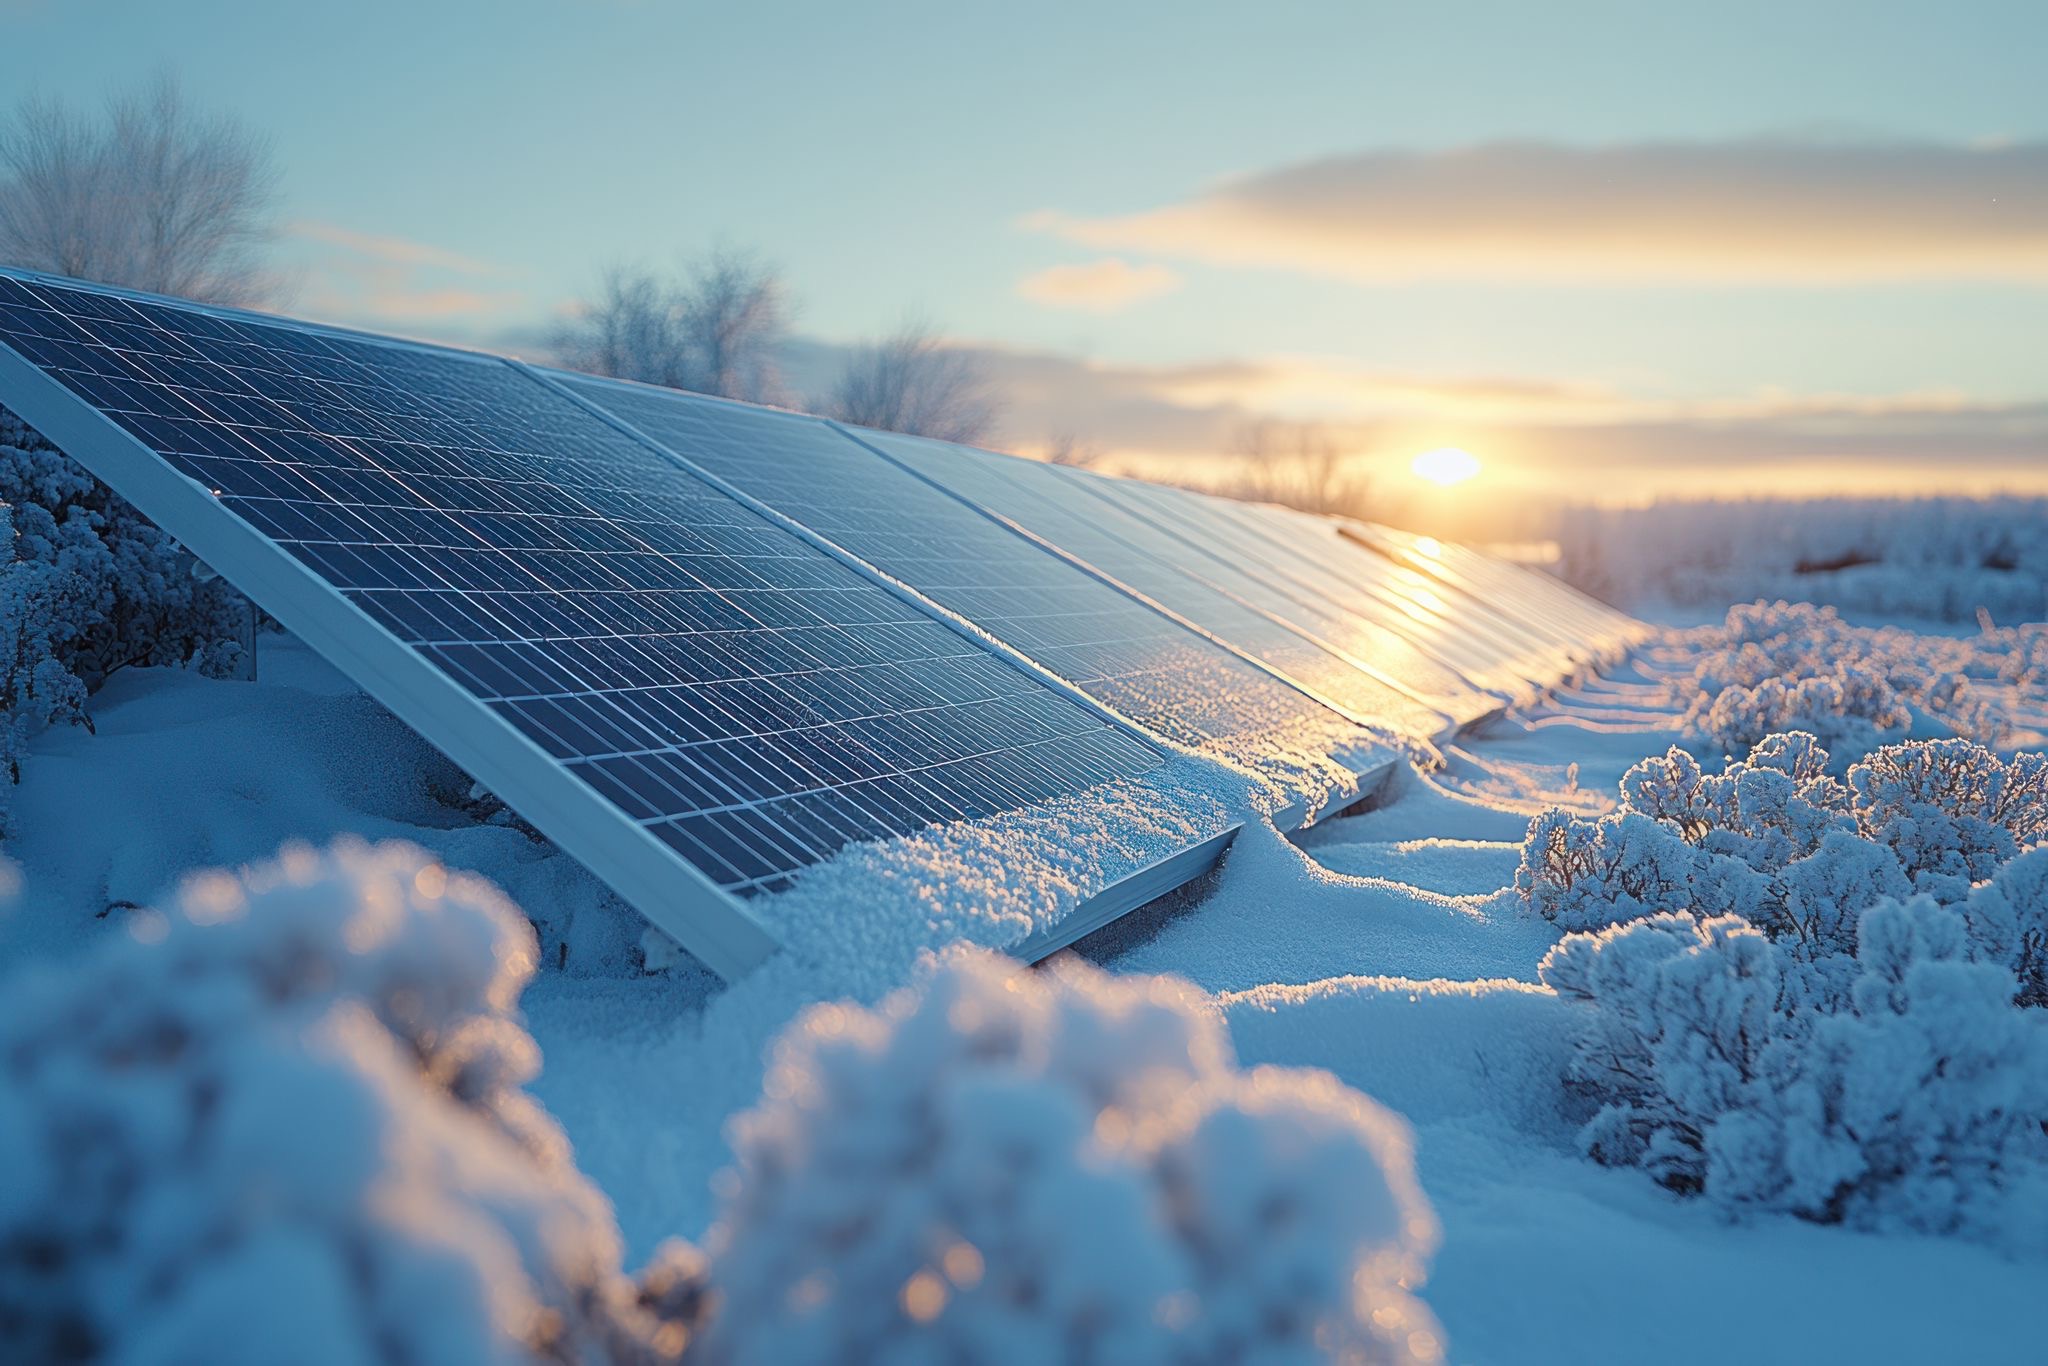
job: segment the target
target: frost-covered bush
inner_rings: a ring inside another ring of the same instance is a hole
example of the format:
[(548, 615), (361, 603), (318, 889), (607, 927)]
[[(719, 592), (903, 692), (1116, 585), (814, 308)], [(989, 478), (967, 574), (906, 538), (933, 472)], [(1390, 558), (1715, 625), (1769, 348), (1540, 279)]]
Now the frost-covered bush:
[(1116, 980), (1079, 966), (1032, 973), (990, 956), (956, 952), (932, 965), (923, 981), (870, 1010), (841, 1005), (813, 1008), (780, 1040), (759, 1106), (732, 1125), (737, 1165), (724, 1176), (722, 1211), (706, 1242), (717, 1312), (702, 1342), (702, 1359), (716, 1361), (1431, 1361), (1442, 1356), (1441, 1333), (1412, 1293), (1435, 1234), (1400, 1121), (1320, 1072), (1235, 1069), (1220, 1021), (1171, 979)]
[(2011, 723), (2001, 695), (2029, 666), (2012, 662), (2026, 636), (1994, 632), (1972, 639), (1926, 636), (1890, 627), (1873, 629), (1849, 626), (1829, 607), (1761, 601), (1730, 607), (1723, 627), (1698, 633), (1699, 652), (1691, 675), (1675, 684), (1687, 731), (1729, 752), (1743, 751), (1770, 734), (1795, 730), (1813, 733), (1845, 761), (1920, 724), (1921, 734), (1947, 732), (1996, 744)]
[(1877, 749), (1849, 769), (1845, 782), (1828, 776), (1829, 755), (1812, 734), (1766, 736), (1746, 757), (1713, 775), (1682, 749), (1640, 762), (1623, 775), (1617, 812), (1594, 820), (1551, 809), (1531, 822), (1515, 884), (1530, 908), (1568, 931), (1594, 930), (1667, 911), (1701, 918), (1737, 914), (1809, 962), (1854, 952), (1856, 915), (1877, 902), (1923, 891), (1943, 902), (1959, 902), (2022, 848), (2048, 838), (2048, 757), (2029, 753), (2006, 760), (1965, 740), (1910, 741)]
[(619, 1273), (620, 1237), (604, 1197), (574, 1169), (564, 1137), (522, 1088), (537, 1068), (537, 1050), (511, 1014), (536, 957), (531, 928), (487, 882), (446, 871), (411, 846), (342, 844), (327, 853), (289, 847), (274, 864), (191, 880), (166, 910), (137, 913), (130, 931), (69, 964), (18, 975), (0, 994), (0, 1359), (12, 1360), (237, 1361), (657, 1361), (678, 1355), (696, 1309), (695, 1268), (686, 1248), (670, 1254), (638, 1288)]
[[(58, 637), (65, 617), (60, 609), (69, 577), (53, 563), (16, 559), (0, 567), (0, 676), (0, 764), (6, 785), (20, 781), (20, 765), (28, 740), (50, 724), (88, 724), (85, 685), (60, 662)], [(13, 544), (13, 509), (0, 505), (0, 538)], [(5, 828), (8, 805), (6, 787), (0, 785), (0, 830)]]
[(124, 666), (193, 664), (216, 671), (237, 666), (244, 609), (235, 593), (218, 579), (201, 581), (177, 543), (104, 485), (9, 414), (0, 409), (0, 501), (14, 509), (14, 559), (54, 567), (61, 575), (61, 591), (53, 598), (53, 657), (90, 690)]
[(6, 669), (0, 684), (0, 761), (8, 781), (15, 781), (25, 740), (50, 723), (85, 723), (87, 694), (118, 669), (132, 665), (192, 664), (214, 673), (230, 672), (239, 664), (242, 612), (239, 600), (220, 580), (200, 582), (173, 540), (7, 412), (0, 408), (0, 536), (0, 657)]
[(1802, 990), (1787, 950), (1740, 919), (1658, 915), (1591, 935), (1569, 935), (1543, 960), (1541, 978), (1562, 994), (1589, 1002), (1592, 1010), (1569, 1075), (1600, 1104), (1581, 1136), (1589, 1155), (1606, 1164), (1641, 1166), (1670, 1189), (1703, 1193), (1727, 1206), (1787, 1210), (1815, 1220), (1981, 1235), (2014, 1243), (2041, 1243), (2048, 1189), (2048, 1012), (2014, 1008), (2014, 976), (2001, 964), (1973, 961), (1965, 916), (1922, 897), (1882, 903), (1861, 915), (1847, 993), (1825, 1002)]

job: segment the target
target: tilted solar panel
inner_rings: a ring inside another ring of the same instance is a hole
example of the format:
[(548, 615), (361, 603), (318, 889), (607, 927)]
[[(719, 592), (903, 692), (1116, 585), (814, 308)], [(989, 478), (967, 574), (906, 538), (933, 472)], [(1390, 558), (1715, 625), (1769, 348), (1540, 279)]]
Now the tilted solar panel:
[[(1484, 693), (1451, 666), (1435, 658), (1398, 633), (1290, 585), (1284, 578), (1216, 543), (1213, 529), (1191, 525), (1177, 513), (1181, 504), (1194, 516), (1196, 495), (1162, 486), (1115, 480), (1078, 471), (1048, 467), (1046, 473), (1066, 486), (1084, 489), (1124, 510), (1159, 534), (1175, 567), (1316, 639), (1350, 659), (1363, 661), (1406, 691), (1463, 723), (1499, 708), (1502, 699)], [(1175, 511), (1148, 517), (1140, 508), (1159, 509), (1161, 497), (1175, 500)]]
[(1347, 533), (1382, 553), (1447, 582), (1470, 585), (1519, 604), (1527, 619), (1574, 643), (1580, 656), (1587, 658), (1625, 646), (1641, 638), (1645, 629), (1642, 624), (1545, 574), (1497, 560), (1457, 544), (1363, 522), (1347, 528)]
[(1259, 527), (1272, 543), (1302, 547), (1301, 554), (1323, 560), (1337, 577), (1375, 585), (1375, 592), (1422, 606), (1453, 623), (1464, 623), (1473, 639), (1510, 662), (1509, 667), (1534, 686), (1546, 688), (1572, 672), (1585, 657), (1584, 642), (1550, 622), (1529, 620), (1527, 611), (1468, 579), (1454, 583), (1424, 572), (1395, 557), (1370, 549), (1343, 528), (1348, 524), (1337, 518), (1310, 515), (1273, 504), (1233, 504), (1233, 514)]
[[(1242, 503), (1181, 488), (1084, 473), (1077, 476), (1092, 493), (1112, 499), (1167, 530), (1179, 530), (1183, 540), (1199, 554), (1254, 575), (1302, 607), (1327, 613), (1333, 607), (1363, 620), (1379, 641), (1389, 634), (1400, 639), (1393, 647), (1410, 656), (1417, 652), (1437, 668), (1450, 671), (1473, 689), (1495, 694), (1483, 709), (1530, 691), (1527, 681), (1506, 668), (1506, 663), (1469, 621), (1379, 592), (1377, 579), (1339, 576), (1331, 567), (1267, 537)], [(1354, 558), (1339, 545), (1323, 542), (1324, 559)]]
[(726, 495), (508, 362), (0, 273), (0, 399), (335, 661), (719, 972), (744, 971), (774, 946), (736, 897), (774, 889), (847, 843), (1010, 809), (1158, 766), (1162, 751)]
[(1342, 536), (1331, 518), (1297, 513), (1290, 524), (1271, 515), (1281, 509), (1176, 489), (1180, 499), (1197, 503), (1213, 520), (1233, 528), (1239, 552), (1271, 565), (1306, 592), (1342, 604), (1413, 640), (1417, 646), (1454, 667), (1478, 687), (1524, 701), (1569, 671), (1570, 663), (1482, 599), (1403, 570), (1385, 556), (1357, 553), (1362, 547)]
[[(1171, 740), (1259, 767), (1265, 757), (1287, 753), (1288, 732), (1309, 725), (1328, 735), (1343, 730), (1333, 712), (1301, 691), (1035, 543), (822, 420), (658, 388), (552, 372), (548, 375), (670, 450), (970, 621), (1124, 716)], [(1357, 736), (1361, 761), (1369, 751), (1366, 733)]]
[(1259, 610), (1174, 564), (1184, 550), (1153, 526), (1107, 505), (1077, 500), (1053, 467), (916, 437), (850, 429), (876, 449), (1102, 573), (1232, 647), (1261, 660), (1352, 717), (1415, 737), (1433, 737), (1452, 723), (1449, 715), (1357, 660), (1348, 658), (1304, 631)]

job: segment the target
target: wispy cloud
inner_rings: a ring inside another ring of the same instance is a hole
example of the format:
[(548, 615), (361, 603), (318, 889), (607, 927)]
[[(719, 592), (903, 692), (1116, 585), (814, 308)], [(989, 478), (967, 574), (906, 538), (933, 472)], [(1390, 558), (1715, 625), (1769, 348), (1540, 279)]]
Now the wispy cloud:
[(364, 259), (398, 266), (441, 270), (468, 276), (485, 276), (505, 273), (501, 269), (467, 256), (430, 245), (395, 236), (368, 234), (318, 220), (299, 220), (288, 225), (285, 231), (290, 236), (309, 242), (321, 244)]
[(1168, 267), (1154, 263), (1134, 265), (1120, 258), (1105, 258), (1094, 262), (1053, 266), (1020, 279), (1015, 291), (1023, 298), (1048, 307), (1107, 313), (1118, 312), (1136, 303), (1172, 292), (1181, 287), (1183, 277)]
[[(1261, 357), (1176, 366), (1114, 364), (984, 343), (969, 348), (1007, 403), (995, 441), (1009, 450), (1036, 453), (1055, 437), (1074, 434), (1108, 455), (1111, 468), (1197, 479), (1226, 475), (1233, 438), (1249, 423), (1267, 418), (1316, 420), (1369, 470), (1385, 471), (1396, 489), (1413, 454), (1440, 445), (1466, 445), (1495, 472), (1491, 488), (1540, 501), (1627, 499), (1655, 492), (1882, 490), (2048, 489), (2048, 404), (1987, 402), (1953, 390), (1867, 394), (1772, 390), (1702, 399), (1663, 399), (1544, 377), (1386, 372), (1325, 357)], [(785, 373), (800, 392), (823, 393), (842, 362), (845, 349), (809, 338), (793, 343)]]
[(328, 319), (367, 326), (401, 329), (425, 326), (445, 333), (452, 326), (465, 333), (502, 323), (530, 303), (525, 293), (514, 286), (515, 272), (466, 255), (402, 237), (368, 233), (330, 223), (306, 220), (288, 225), (287, 242), (296, 249), (301, 286), (298, 308)]
[(1025, 225), (1096, 248), (1379, 282), (1450, 276), (1533, 279), (1819, 282), (1943, 278), (2048, 280), (2048, 141), (1973, 146), (1836, 137), (1584, 146), (1504, 141), (1443, 151), (1371, 151), (1290, 165), (1229, 181), (1183, 202), (1125, 216), (1085, 217), (1043, 210)]

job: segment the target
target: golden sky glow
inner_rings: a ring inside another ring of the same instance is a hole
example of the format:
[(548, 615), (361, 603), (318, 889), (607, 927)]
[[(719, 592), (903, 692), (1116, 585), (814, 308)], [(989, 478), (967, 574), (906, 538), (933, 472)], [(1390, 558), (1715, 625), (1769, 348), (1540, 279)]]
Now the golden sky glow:
[(1418, 478), (1440, 487), (1448, 487), (1466, 482), (1480, 473), (1482, 464), (1475, 456), (1458, 447), (1442, 447), (1417, 454), (1410, 463), (1410, 471)]

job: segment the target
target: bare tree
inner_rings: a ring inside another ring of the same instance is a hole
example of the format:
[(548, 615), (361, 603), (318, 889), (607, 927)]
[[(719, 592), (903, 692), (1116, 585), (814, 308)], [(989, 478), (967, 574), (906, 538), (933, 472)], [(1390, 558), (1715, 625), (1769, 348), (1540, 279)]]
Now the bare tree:
[(563, 364), (578, 370), (748, 401), (773, 401), (782, 395), (776, 358), (787, 332), (788, 309), (785, 289), (776, 273), (743, 253), (719, 247), (673, 280), (641, 268), (617, 267), (605, 272), (598, 297), (585, 303), (552, 339), (553, 348)]
[(77, 278), (225, 304), (259, 304), (275, 294), (278, 280), (261, 268), (264, 251), (275, 235), (279, 177), (269, 143), (230, 115), (205, 113), (191, 106), (175, 78), (166, 73), (140, 91), (114, 98), (96, 118), (54, 98), (31, 97), (0, 128), (0, 261)]
[(863, 344), (853, 353), (827, 401), (827, 411), (835, 418), (862, 426), (970, 444), (982, 441), (994, 425), (1000, 406), (981, 363), (973, 354), (948, 344), (926, 323), (912, 319), (890, 337)]
[(1232, 494), (1318, 512), (1358, 512), (1365, 506), (1368, 482), (1352, 468), (1350, 455), (1322, 424), (1259, 420), (1237, 431), (1229, 452), (1238, 462), (1238, 476)]
[(1043, 449), (1042, 458), (1049, 463), (1083, 468), (1095, 465), (1102, 461), (1106, 454), (1102, 448), (1070, 431), (1058, 431), (1049, 437)]

